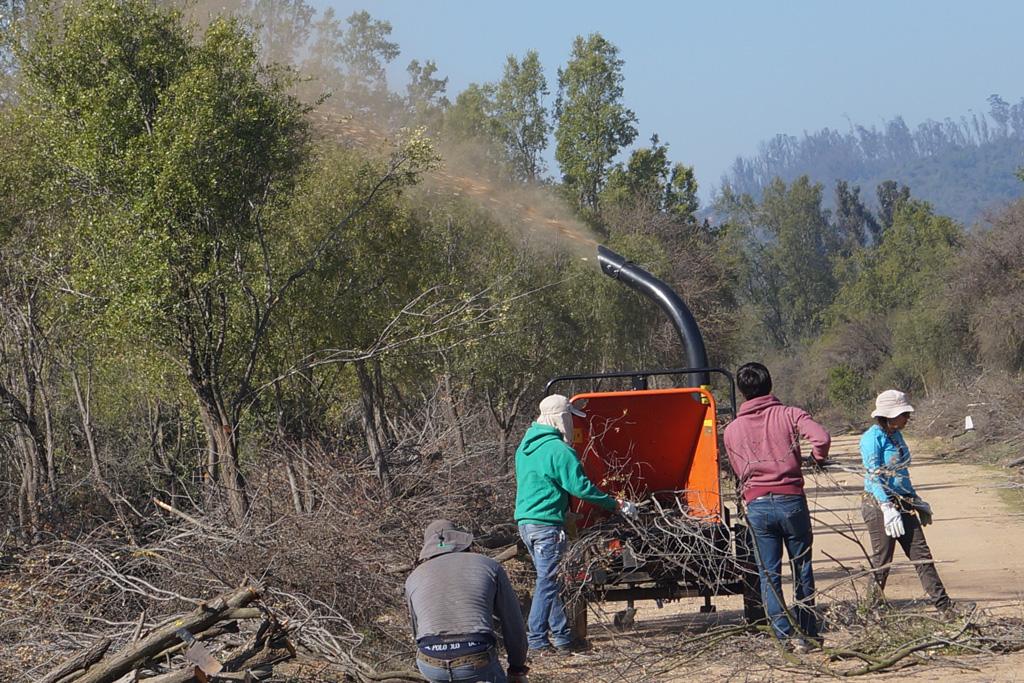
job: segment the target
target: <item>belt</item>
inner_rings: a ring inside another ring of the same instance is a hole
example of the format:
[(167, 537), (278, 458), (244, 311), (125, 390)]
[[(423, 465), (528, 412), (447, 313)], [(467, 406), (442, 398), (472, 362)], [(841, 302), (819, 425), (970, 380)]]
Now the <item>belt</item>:
[(470, 666), (474, 668), (481, 668), (488, 665), (491, 661), (493, 647), (483, 652), (475, 653), (461, 656), (450, 659), (442, 659), (429, 656), (420, 651), (417, 652), (417, 659), (429, 665), (444, 669), (452, 669), (463, 666)]

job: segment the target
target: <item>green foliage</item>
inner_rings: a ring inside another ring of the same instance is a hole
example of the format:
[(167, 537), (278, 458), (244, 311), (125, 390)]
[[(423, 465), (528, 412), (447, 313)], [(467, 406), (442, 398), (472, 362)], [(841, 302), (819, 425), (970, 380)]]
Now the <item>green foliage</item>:
[(641, 148), (634, 151), (626, 165), (616, 164), (609, 172), (607, 182), (601, 193), (602, 204), (609, 205), (637, 206), (642, 205), (657, 211), (667, 213), (686, 222), (695, 222), (699, 203), (697, 196), (697, 183), (693, 168), (677, 163), (672, 165), (668, 157), (668, 145), (660, 143), (658, 136), (653, 135), (650, 148)]
[(760, 206), (748, 195), (737, 196), (727, 190), (718, 201), (718, 208), (729, 218), (724, 237), (725, 257), (738, 277), (738, 299), (753, 309), (765, 333), (776, 348), (785, 348), (815, 337), (821, 331), (826, 310), (832, 302), (837, 286), (832, 267), (835, 242), (827, 214), (821, 207), (822, 187), (803, 176), (789, 186), (777, 179), (766, 190)]
[(315, 9), (304, 0), (244, 0), (241, 10), (250, 20), (256, 29), (256, 38), (262, 50), (262, 56), (268, 63), (287, 64), (296, 64), (300, 53), (314, 31)]
[(417, 125), (425, 125), (435, 129), (439, 127), (443, 110), (449, 106), (449, 102), (444, 95), (447, 85), (448, 78), (439, 79), (435, 77), (437, 67), (433, 60), (427, 60), (422, 66), (418, 60), (412, 60), (406, 69), (410, 79), (407, 85), (407, 106), (413, 123)]
[(866, 383), (864, 375), (846, 365), (839, 365), (829, 369), (827, 381), (827, 392), (829, 401), (834, 405), (839, 407), (849, 414), (856, 414), (861, 410), (870, 397), (870, 390)]
[(621, 103), (623, 92), (622, 60), (618, 56), (618, 49), (596, 32), (585, 39), (579, 35), (574, 41), (570, 59), (564, 70), (560, 69), (558, 75), (559, 82), (555, 110), (557, 125), (555, 132), (556, 148), (555, 156), (560, 166), (564, 184), (575, 194), (577, 207), (584, 210), (597, 211), (600, 191), (605, 182), (612, 161), (621, 149), (633, 142), (637, 134), (635, 114)]
[(507, 57), (503, 75), (494, 92), (494, 113), (514, 178), (525, 181), (536, 181), (544, 168), (542, 154), (547, 145), (547, 136), (550, 130), (543, 99), (549, 92), (538, 53), (531, 49), (520, 62), (512, 54)]
[(833, 313), (835, 317), (851, 319), (864, 315), (884, 315), (891, 311), (915, 306), (925, 301), (928, 295), (940, 290), (946, 273), (963, 238), (962, 229), (951, 219), (936, 215), (928, 203), (908, 200), (900, 205), (889, 228), (883, 232), (881, 241), (877, 247), (858, 254), (860, 276), (857, 280), (839, 292)]
[(74, 234), (57, 237), (69, 252), (72, 282), (101, 305), (111, 334), (132, 334), (168, 347), (177, 346), (182, 321), (197, 297), (227, 297), (224, 270), (235, 270), (231, 260), (244, 259), (259, 232), (259, 208), (276, 193), (286, 192), (305, 152), (304, 108), (285, 93), (289, 75), (259, 66), (254, 43), (233, 20), (217, 20), (208, 28), (201, 43), (194, 43), (176, 14), (153, 11), (142, 2), (109, 3), (91, 1), (62, 21), (48, 18), (28, 49), (23, 113), (37, 123), (38, 152), (57, 162), (58, 181), (72, 189), (79, 203)]
[(910, 199), (910, 189), (905, 185), (901, 185), (891, 180), (887, 180), (877, 185), (877, 194), (879, 209), (879, 219), (882, 229), (887, 229), (892, 226), (896, 213), (900, 207)]
[(445, 131), (449, 139), (460, 142), (471, 141), (480, 141), (484, 143), (493, 143), (501, 137), (501, 131), (498, 123), (494, 117), (494, 86), (489, 84), (481, 85), (472, 83), (459, 94), (454, 103), (446, 112)]
[[(882, 227), (860, 199), (860, 186), (851, 187), (846, 181), (841, 180), (836, 182), (834, 222), (840, 250), (843, 256), (849, 256), (856, 248), (875, 243), (879, 238)], [(880, 186), (879, 194), (881, 197), (882, 191)]]
[(364, 10), (355, 12), (346, 19), (347, 27), (340, 45), (340, 58), (346, 68), (349, 89), (362, 93), (380, 93), (387, 88), (386, 66), (400, 54), (399, 45), (388, 39), (392, 31), (390, 22), (383, 20), (374, 20), (370, 14)]

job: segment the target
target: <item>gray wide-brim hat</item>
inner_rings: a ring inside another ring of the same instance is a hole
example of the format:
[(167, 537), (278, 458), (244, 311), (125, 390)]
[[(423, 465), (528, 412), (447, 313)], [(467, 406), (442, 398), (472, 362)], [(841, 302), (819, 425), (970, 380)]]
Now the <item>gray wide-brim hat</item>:
[(883, 392), (876, 397), (875, 409), (871, 414), (872, 417), (882, 417), (890, 419), (895, 418), (902, 414), (914, 412), (914, 408), (909, 402), (905, 393), (894, 389), (890, 389)]
[(459, 530), (451, 521), (440, 519), (432, 522), (427, 526), (424, 535), (424, 544), (419, 556), (421, 562), (443, 554), (467, 550), (473, 542), (473, 536), (470, 532)]

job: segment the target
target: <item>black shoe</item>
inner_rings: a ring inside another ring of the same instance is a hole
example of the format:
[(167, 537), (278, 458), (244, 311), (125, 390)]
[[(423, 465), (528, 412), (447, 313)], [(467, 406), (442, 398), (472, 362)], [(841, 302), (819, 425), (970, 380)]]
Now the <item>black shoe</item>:
[(562, 654), (570, 654), (583, 652), (590, 649), (590, 645), (585, 641), (574, 641), (568, 644), (554, 646), (555, 651)]
[(802, 638), (791, 638), (788, 643), (788, 649), (795, 654), (800, 655), (808, 654), (812, 649), (812, 645)]
[(549, 657), (559, 653), (553, 646), (549, 645), (537, 648), (528, 648), (528, 658), (538, 658)]
[(963, 619), (969, 617), (976, 611), (977, 607), (976, 603), (968, 601), (962, 602), (956, 602), (950, 601), (942, 605), (937, 607), (941, 615), (948, 620), (954, 620)]

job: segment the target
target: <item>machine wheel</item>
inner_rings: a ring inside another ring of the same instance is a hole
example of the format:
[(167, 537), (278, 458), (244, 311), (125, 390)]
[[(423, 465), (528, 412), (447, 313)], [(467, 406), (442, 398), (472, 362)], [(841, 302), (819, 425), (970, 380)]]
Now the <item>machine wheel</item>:
[(767, 623), (764, 610), (757, 567), (753, 549), (753, 540), (749, 528), (741, 524), (736, 524), (734, 528), (736, 552), (736, 564), (741, 576), (743, 591), (744, 620), (749, 624), (754, 625)]
[(618, 612), (617, 611), (613, 617), (613, 628), (618, 631), (624, 631), (632, 628), (635, 622), (636, 608), (628, 608)]
[(587, 642), (588, 630), (588, 608), (587, 601), (582, 597), (577, 597), (570, 603), (566, 605), (571, 634), (574, 642), (582, 643)]

